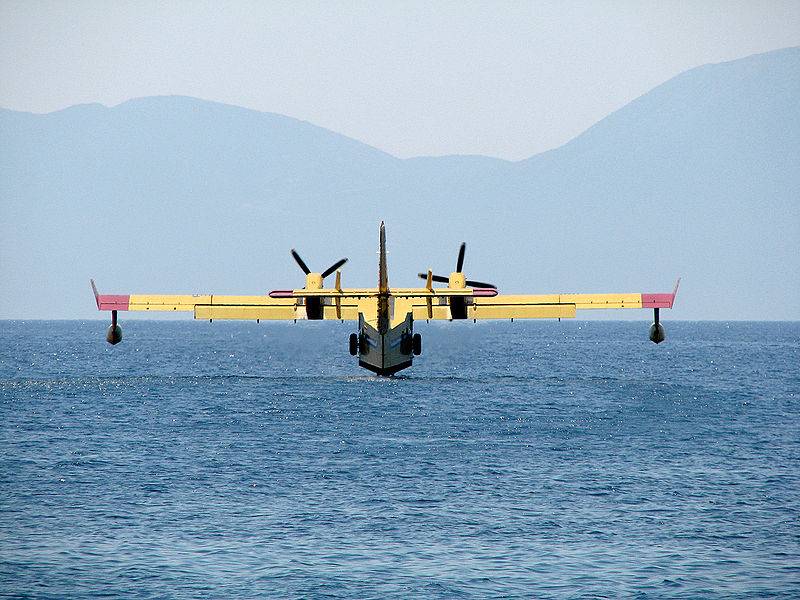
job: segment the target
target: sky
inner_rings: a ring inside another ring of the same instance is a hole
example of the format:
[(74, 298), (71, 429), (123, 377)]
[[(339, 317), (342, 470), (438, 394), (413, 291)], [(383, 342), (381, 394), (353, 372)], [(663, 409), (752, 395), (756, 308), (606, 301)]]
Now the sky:
[(146, 2), (45, 2), (0, 0), (0, 107), (40, 113), (83, 103), (119, 104), (131, 98), (155, 95), (187, 95), (295, 117), (352, 137), (400, 157), (453, 154), (481, 154), (516, 160), (562, 145), (610, 113), (677, 74), (701, 64), (725, 61), (784, 47), (800, 45), (800, 1), (598, 2)]

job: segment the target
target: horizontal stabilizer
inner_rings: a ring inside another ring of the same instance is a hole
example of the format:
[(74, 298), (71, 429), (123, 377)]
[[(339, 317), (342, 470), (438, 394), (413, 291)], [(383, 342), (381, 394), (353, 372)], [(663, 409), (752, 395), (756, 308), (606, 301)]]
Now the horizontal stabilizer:
[[(451, 297), (492, 297), (498, 294), (497, 288), (476, 288), (392, 288), (388, 291), (392, 297), (414, 298), (438, 297), (442, 298)], [(380, 295), (378, 288), (354, 288), (338, 290), (334, 288), (316, 289), (274, 290), (268, 293), (271, 298), (365, 298), (376, 297)]]

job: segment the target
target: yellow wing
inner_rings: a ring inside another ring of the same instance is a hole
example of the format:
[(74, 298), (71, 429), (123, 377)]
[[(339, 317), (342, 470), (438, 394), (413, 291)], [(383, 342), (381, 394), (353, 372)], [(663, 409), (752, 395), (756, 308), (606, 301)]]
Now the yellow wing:
[[(468, 297), (463, 300), (466, 304), (461, 313), (464, 318), (476, 320), (501, 319), (524, 319), (575, 318), (577, 310), (595, 309), (662, 308), (671, 308), (674, 301), (675, 292), (671, 294), (617, 293), (595, 294), (506, 295)], [(430, 302), (423, 298), (415, 297), (406, 300), (415, 320), (452, 320), (455, 311), (449, 298), (437, 298)]]
[(369, 294), (370, 290), (316, 290), (312, 293), (308, 290), (291, 290), (275, 297), (268, 295), (219, 295), (213, 294), (191, 295), (136, 294), (124, 295), (99, 294), (92, 282), (98, 310), (161, 312), (192, 312), (195, 319), (279, 320), (295, 320), (308, 319), (307, 301), (319, 302), (318, 318), (340, 320), (357, 320), (359, 311), (368, 310), (375, 302), (373, 295)]
[[(120, 295), (100, 295), (92, 281), (98, 310), (167, 312), (192, 311), (195, 319), (284, 320), (298, 320), (311, 318), (330, 320), (358, 320), (359, 313), (370, 315), (377, 311), (378, 288), (348, 288), (298, 289), (272, 292), (268, 295), (150, 295), (142, 294)], [(671, 308), (677, 291), (677, 283), (673, 292), (655, 294), (639, 293), (519, 295), (496, 295), (496, 290), (465, 288), (394, 288), (388, 293), (392, 299), (394, 317), (401, 320), (410, 312), (415, 320), (500, 319), (575, 318), (577, 310), (594, 309), (651, 308)], [(317, 311), (308, 307), (317, 302)]]

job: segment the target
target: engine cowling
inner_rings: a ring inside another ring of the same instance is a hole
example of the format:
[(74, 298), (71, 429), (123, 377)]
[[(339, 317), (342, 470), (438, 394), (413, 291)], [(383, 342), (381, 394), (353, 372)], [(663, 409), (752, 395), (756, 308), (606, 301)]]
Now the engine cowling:
[[(479, 288), (490, 288), (496, 290), (496, 286), (493, 284), (470, 280), (466, 279), (462, 269), (464, 261), (466, 244), (462, 242), (458, 254), (456, 270), (450, 274), (447, 278), (438, 275), (434, 275), (430, 269), (427, 273), (419, 273), (418, 276), (422, 279), (427, 281), (426, 287), (432, 289), (432, 282), (447, 283), (449, 289), (462, 289), (466, 287)], [(468, 312), (468, 303), (467, 298), (460, 296), (453, 296), (448, 299), (451, 319), (456, 320), (466, 319)]]

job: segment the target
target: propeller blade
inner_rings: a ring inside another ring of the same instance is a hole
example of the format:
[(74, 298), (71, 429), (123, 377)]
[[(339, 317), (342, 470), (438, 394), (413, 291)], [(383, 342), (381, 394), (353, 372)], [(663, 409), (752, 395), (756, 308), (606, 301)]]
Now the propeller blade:
[[(437, 275), (432, 275), (432, 281), (442, 283), (449, 283), (449, 278)], [(425, 273), (418, 273), (419, 277), (423, 279), (427, 280), (427, 274)]]
[(321, 276), (323, 279), (335, 271), (347, 262), (348, 260), (347, 258), (343, 258), (335, 263), (323, 272), (322, 272)]
[(462, 272), (464, 260), (465, 250), (466, 245), (463, 241), (459, 250), (456, 269), (456, 272)]
[(486, 288), (497, 289), (496, 285), (489, 283), (482, 282), (471, 280), (466, 280), (465, 284), (469, 287), (478, 288)]
[(307, 275), (311, 272), (310, 270), (300, 256), (296, 251), (297, 250), (292, 249), (291, 254), (304, 273)]

